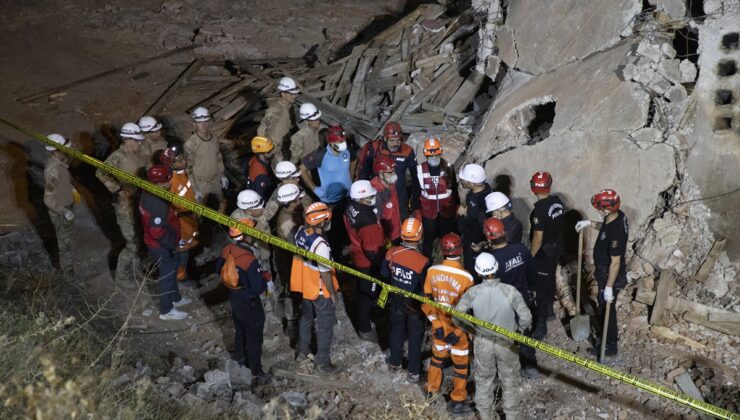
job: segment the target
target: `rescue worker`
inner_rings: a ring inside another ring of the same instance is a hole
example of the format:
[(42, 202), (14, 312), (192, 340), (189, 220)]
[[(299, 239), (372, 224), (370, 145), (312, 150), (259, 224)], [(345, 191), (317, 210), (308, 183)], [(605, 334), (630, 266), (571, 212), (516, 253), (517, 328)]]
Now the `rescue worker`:
[[(599, 288), (598, 299), (601, 321), (599, 325), (603, 325), (606, 312), (606, 302), (613, 303), (619, 293), (627, 284), (625, 255), (629, 233), (629, 223), (627, 217), (620, 209), (621, 201), (620, 197), (614, 190), (604, 189), (594, 195), (591, 201), (592, 205), (602, 218), (602, 222), (593, 222), (589, 220), (578, 221), (575, 231), (579, 232), (589, 226), (599, 230), (598, 236), (594, 245), (593, 254), (595, 269), (595, 275)], [(618, 351), (618, 338), (617, 315), (615, 305), (611, 304), (610, 308), (605, 351), (605, 359), (600, 362), (612, 362), (616, 359)], [(596, 347), (588, 350), (595, 355), (599, 355), (600, 350)], [(598, 336), (594, 342), (600, 344), (601, 340)]]
[(225, 174), (224, 164), (219, 141), (209, 130), (211, 117), (209, 111), (203, 107), (197, 107), (191, 115), (195, 131), (184, 143), (184, 149), (188, 165), (187, 170), (196, 193), (196, 198), (199, 203), (207, 203), (210, 196), (216, 197), (219, 201), (218, 211), (222, 213), (226, 210), (227, 201), (222, 189), (228, 188), (229, 182)]
[(276, 150), (274, 158), (278, 161), (284, 160), (284, 155), (286, 154), (287, 138), (294, 125), (292, 111), (292, 106), (295, 101), (296, 95), (300, 93), (295, 81), (289, 77), (282, 77), (277, 84), (277, 90), (279, 95), (278, 99), (269, 106), (257, 129), (257, 136), (268, 138), (273, 142)]
[(505, 228), (507, 242), (512, 243), (521, 243), (523, 238), (523, 228), (521, 223), (514, 215), (511, 210), (512, 205), (510, 200), (505, 194), (495, 191), (488, 194), (485, 198), (487, 217), (492, 217), (500, 220), (503, 224)]
[(422, 248), (424, 255), (431, 255), (435, 239), (440, 238), (455, 230), (455, 218), (460, 201), (457, 190), (457, 183), (454, 170), (443, 157), (443, 150), (440, 140), (432, 137), (427, 139), (424, 144), (424, 153), (426, 161), (417, 166), (417, 173), (420, 190), (419, 200), (421, 217), (425, 234), (425, 240)]
[[(393, 293), (389, 298), (390, 312), (390, 326), (389, 341), (390, 355), (388, 360), (391, 371), (399, 371), (402, 365), (404, 342), (408, 339), (408, 371), (407, 380), (412, 383), (418, 383), (420, 379), (421, 361), (421, 350), (424, 332), (424, 320), (420, 305), (418, 301)], [(421, 296), (425, 287), (424, 283), (430, 264), (430, 260), (419, 251), (420, 246), (423, 236), (423, 228), (420, 220), (413, 218), (407, 218), (402, 223), (401, 233), (402, 243), (398, 246), (391, 247), (386, 254), (386, 260), (381, 269), (381, 277), (389, 280), (390, 284), (407, 291)]]
[[(216, 263), (216, 272), (220, 273), (229, 256), (233, 258), (238, 276), (238, 288), (229, 288), (229, 297), (234, 327), (234, 358), (240, 365), (248, 367), (255, 378), (268, 379), (268, 375), (263, 371), (261, 363), (265, 314), (260, 298), (261, 294), (272, 291), (274, 287), (269, 272), (263, 271), (252, 250), (255, 239), (236, 228), (230, 228), (229, 233), (232, 242), (226, 245)], [(240, 222), (254, 228), (256, 223), (250, 219), (241, 219)]]
[(312, 103), (305, 103), (300, 106), (299, 113), (300, 120), (305, 122), (301, 128), (294, 134), (290, 137), (290, 160), (299, 164), (307, 155), (321, 146), (319, 134), (321, 123), (320, 119), (322, 115), (321, 111)]
[[(501, 282), (515, 287), (522, 296), (530, 311), (534, 310), (533, 302), (531, 297), (534, 291), (531, 286), (536, 277), (532, 256), (529, 249), (520, 242), (509, 243), (506, 233), (505, 226), (501, 220), (491, 217), (484, 222), (484, 233), (488, 241), (485, 247), (487, 252), (494, 256), (499, 268), (497, 275)], [(520, 360), (522, 367), (522, 375), (531, 379), (539, 378), (535, 350), (528, 346), (519, 346)], [(523, 334), (531, 338), (532, 330), (525, 330)]]
[[(68, 166), (71, 161), (71, 157), (57, 148), (46, 145), (45, 149), (51, 153), (44, 169), (45, 184), (44, 189), (44, 203), (47, 207), (49, 216), (54, 227), (58, 246), (59, 264), (60, 272), (66, 279), (71, 280), (74, 273), (74, 249), (75, 233), (74, 224), (75, 214), (73, 210), (74, 205), (80, 201), (80, 196), (72, 184)], [(59, 134), (49, 134), (47, 138), (58, 144), (72, 148), (70, 140)]]
[(562, 235), (562, 223), (565, 210), (562, 201), (556, 196), (550, 194), (552, 181), (551, 174), (541, 171), (534, 174), (530, 181), (531, 191), (538, 197), (530, 216), (530, 249), (537, 277), (534, 281), (536, 312), (533, 338), (540, 340), (547, 334), (547, 320), (553, 312), (553, 304), (556, 292), (555, 287), (555, 272), (559, 259), (563, 252)]
[[(349, 239), (353, 267), (362, 273), (375, 277), (379, 274), (384, 255), (385, 236), (380, 221), (375, 212), (376, 198), (377, 192), (370, 182), (365, 180), (360, 180), (353, 183), (350, 190), (351, 201), (346, 210), (343, 219)], [(375, 300), (378, 296), (380, 289), (376, 284), (362, 279), (357, 279), (357, 315), (358, 335), (363, 340), (373, 342), (378, 341), (376, 332), (372, 329), (371, 320)]]
[[(177, 280), (181, 282), (188, 282), (192, 283), (189, 278), (187, 269), (190, 251), (198, 245), (198, 219), (196, 215), (193, 211), (177, 206), (173, 206), (176, 214), (179, 220), (180, 228), (180, 239), (177, 250), (178, 261)], [(195, 203), (195, 192), (186, 170), (187, 163), (182, 145), (179, 143), (172, 143), (161, 152), (160, 159), (161, 163), (169, 168), (172, 172), (172, 176), (170, 186), (170, 191), (185, 199)]]
[[(418, 209), (419, 186), (417, 176), (417, 162), (414, 150), (404, 142), (400, 124), (394, 121), (390, 121), (385, 125), (382, 139), (377, 139), (364, 145), (360, 152), (356, 178), (370, 180), (378, 174), (374, 171), (374, 161), (377, 156), (386, 155), (392, 158), (396, 163), (395, 169), (399, 179), (396, 190), (398, 195), (401, 219), (404, 220), (408, 217), (410, 209)], [(409, 172), (409, 178), (406, 177)]]
[(149, 116), (143, 116), (138, 120), (138, 125), (145, 138), (145, 140), (142, 145), (142, 150), (144, 154), (150, 161), (150, 165), (159, 163), (157, 162), (155, 154), (167, 148), (168, 144), (162, 133), (163, 125), (153, 117)]
[(400, 232), (401, 218), (398, 197), (396, 187), (398, 180), (398, 176), (395, 171), (395, 161), (387, 156), (381, 155), (375, 159), (374, 166), (374, 170), (378, 175), (371, 180), (371, 184), (377, 191), (375, 206), (385, 235), (389, 242), (397, 245), (400, 241)]
[(268, 138), (256, 136), (251, 141), (251, 146), (254, 156), (248, 161), (248, 171), (246, 184), (247, 188), (257, 192), (261, 196), (264, 201), (270, 198), (275, 188), (275, 178), (270, 164), (272, 157), (276, 154), (273, 142)]
[[(470, 412), (471, 408), (465, 403), (467, 396), (467, 383), (469, 356), (469, 340), (466, 332), (453, 324), (450, 315), (428, 304), (423, 304), (422, 309), (431, 324), (432, 340), (432, 354), (427, 377), (427, 393), (439, 393), (442, 382), (445, 361), (451, 357), (453, 368), (453, 390), (450, 394), (451, 405), (450, 410), (452, 415), (460, 415)], [(455, 233), (448, 233), (441, 238), (441, 248), (444, 259), (441, 264), (435, 265), (429, 268), (424, 285), (425, 296), (447, 307), (454, 307), (466, 291), (474, 285), (474, 279), (472, 275), (464, 270), (462, 262), (463, 248), (461, 237)]]
[(474, 262), (475, 256), (471, 245), (479, 243), (484, 240), (482, 228), (485, 216), (485, 197), (492, 191), (486, 180), (485, 171), (482, 166), (475, 164), (466, 164), (459, 173), (460, 181), (461, 186), (468, 191), (465, 198), (465, 203), (458, 208), (458, 230), (462, 237), (463, 243), (466, 244), (463, 251), (463, 262), (467, 272), (473, 273), (475, 266)]
[[(340, 302), (338, 294), (339, 289), (335, 271), (333, 268), (295, 254), (293, 261), (291, 275), (291, 291), (300, 293), (302, 297), (298, 352), (296, 360), (300, 363), (306, 359), (310, 351), (311, 337), (314, 315), (317, 322), (317, 332), (316, 336), (317, 350), (314, 360), (316, 371), (322, 375), (337, 374), (341, 369), (331, 362), (330, 350), (333, 339), (333, 328), (336, 323), (336, 309)], [(327, 259), (332, 260), (331, 250), (324, 236), (331, 224), (332, 212), (328, 205), (317, 201), (304, 210), (304, 225), (299, 227), (295, 236), (295, 243), (298, 247)]]
[[(137, 233), (135, 218), (135, 209), (138, 192), (136, 188), (130, 184), (121, 182), (116, 178), (99, 169), (95, 174), (105, 186), (113, 195), (113, 204), (118, 224), (125, 242), (125, 248), (119, 253), (114, 280), (118, 284), (127, 287), (134, 285), (134, 276), (140, 271), (139, 250), (139, 243), (140, 237)], [(120, 134), (122, 142), (119, 148), (112, 153), (104, 162), (108, 165), (135, 176), (144, 177), (145, 168), (148, 163), (148, 157), (142, 153), (142, 143), (145, 139), (136, 123), (127, 123), (122, 126)]]
[[(264, 201), (256, 191), (247, 189), (240, 192), (237, 196), (237, 208), (231, 213), (230, 217), (237, 220), (248, 218), (256, 221), (256, 229), (267, 233), (271, 232), (269, 225), (262, 217), (264, 210)], [(270, 250), (269, 245), (259, 240), (255, 245), (255, 254), (259, 261), (264, 271), (270, 272)]]
[[(161, 320), (179, 320), (188, 318), (189, 314), (176, 308), (192, 303), (192, 300), (181, 295), (178, 287), (177, 278), (178, 258), (176, 254), (178, 243), (180, 239), (180, 230), (179, 221), (170, 203), (144, 190), (141, 195), (139, 202), (139, 210), (144, 230), (144, 241), (151, 256), (155, 261), (158, 267), (159, 309)], [(151, 167), (147, 172), (147, 180), (165, 189), (170, 189), (171, 172), (168, 167), (158, 164)]]
[[(277, 201), (280, 205), (276, 220), (276, 233), (279, 238), (293, 244), (297, 230), (302, 224), (304, 205), (301, 195), (306, 196), (295, 183), (285, 183), (277, 189)], [(274, 253), (274, 260), (280, 292), (276, 294), (279, 302), (283, 301), (284, 313), (287, 320), (287, 334), (292, 340), (298, 332), (298, 321), (300, 313), (300, 295), (290, 292), (290, 280), (292, 257), (292, 253), (276, 246)]]
[[(502, 407), (507, 420), (523, 419), (520, 390), (521, 381), (519, 360), (515, 343), (493, 334), (488, 330), (476, 327), (477, 332), (474, 341), (474, 377), (476, 384), (475, 404), (481, 419), (493, 419), (495, 412), (494, 404), (496, 397), (495, 380), (498, 375), (502, 386)], [(501, 282), (495, 275), (499, 268), (495, 258), (490, 253), (482, 253), (476, 258), (475, 265), (476, 271), (482, 279), (481, 283), (470, 288), (462, 297), (455, 309), (462, 312), (472, 310), (472, 314), (480, 319), (513, 331), (517, 329), (526, 330), (531, 327), (532, 317), (522, 296), (515, 287)]]
[(278, 184), (273, 193), (267, 201), (265, 205), (264, 212), (261, 217), (267, 222), (273, 219), (280, 209), (280, 202), (278, 199), (278, 190), (283, 186), (289, 184), (296, 185), (300, 191), (299, 196), (300, 201), (304, 208), (311, 204), (310, 198), (304, 191), (301, 185), (300, 171), (297, 169), (296, 165), (289, 161), (281, 161), (275, 167), (275, 175), (278, 181)]

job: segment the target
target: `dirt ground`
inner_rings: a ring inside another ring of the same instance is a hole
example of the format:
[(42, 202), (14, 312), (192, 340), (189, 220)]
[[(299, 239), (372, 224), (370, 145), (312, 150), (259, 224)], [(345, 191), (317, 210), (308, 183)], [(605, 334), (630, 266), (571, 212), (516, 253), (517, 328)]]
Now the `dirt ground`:
[[(397, 0), (367, 1), (358, 0), (239, 2), (220, 0), (207, 1), (83, 0), (60, 2), (0, 0), (0, 58), (0, 117), (43, 133), (61, 132), (88, 150), (103, 128), (138, 119), (182, 70), (182, 65), (195, 57), (226, 58), (300, 56), (327, 37), (337, 47), (352, 39), (378, 17), (399, 14), (408, 6)], [(226, 295), (214, 276), (201, 278), (204, 288), (184, 290), (194, 300), (188, 321), (159, 322), (153, 288), (148, 283), (138, 291), (113, 286), (108, 262), (120, 240), (101, 203), (93, 203), (97, 193), (84, 187), (85, 169), (76, 169), (80, 189), (90, 205), (78, 209), (79, 226), (77, 257), (79, 279), (100, 303), (112, 296), (110, 309), (127, 318), (132, 365), (139, 361), (151, 367), (154, 376), (165, 376), (177, 356), (200, 372), (222, 366), (232, 343), (232, 331)], [(344, 367), (336, 389), (284, 378), (252, 391), (255, 408), (288, 390), (307, 394), (309, 403), (329, 411), (327, 418), (446, 418), (445, 404), (441, 400), (425, 401), (420, 386), (408, 384), (404, 375), (388, 373), (383, 348), (359, 341), (345, 313), (340, 315), (333, 352), (336, 364)], [(541, 379), (523, 381), (526, 418), (698, 418), (693, 412), (599, 375), (541, 354)], [(622, 340), (620, 369), (671, 386), (664, 375), (679, 366), (699, 367), (709, 373), (702, 380), (708, 392), (738, 382), (737, 357), (738, 341), (718, 333), (690, 329), (687, 323), (676, 322), (674, 331), (707, 344), (706, 349), (696, 349), (657, 338), (648, 332), (645, 307), (631, 302), (630, 293), (624, 292), (618, 301)], [(33, 224), (44, 239), (44, 216), (38, 211), (39, 191), (31, 188), (25, 170), (29, 161), (43, 161), (43, 147), (4, 127), (0, 127), (0, 195), (0, 223), (10, 229)], [(212, 26), (242, 28), (244, 35), (199, 49), (68, 89), (57, 97), (23, 105), (14, 99), (164, 52), (176, 45), (186, 45), (197, 29)], [(294, 362), (289, 340), (273, 322), (265, 339), (264, 359), (265, 366), (308, 372)], [(552, 321), (547, 342), (586, 355), (586, 348), (571, 341), (560, 321)]]

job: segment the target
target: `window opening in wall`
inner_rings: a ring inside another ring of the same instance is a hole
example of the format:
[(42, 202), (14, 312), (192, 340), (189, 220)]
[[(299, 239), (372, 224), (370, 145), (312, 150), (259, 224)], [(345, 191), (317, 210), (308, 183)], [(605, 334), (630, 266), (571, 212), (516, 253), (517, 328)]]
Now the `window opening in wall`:
[(697, 53), (699, 44), (698, 33), (687, 26), (679, 29), (674, 33), (673, 46), (677, 53), (676, 57), (680, 59), (687, 59), (696, 64), (698, 63), (698, 53)]
[(732, 32), (734, 33), (730, 33), (723, 35), (721, 43), (723, 48), (728, 49), (737, 49), (739, 44), (740, 38), (740, 33), (736, 32)]
[(553, 101), (535, 105), (531, 108), (535, 116), (527, 127), (527, 131), (531, 139), (527, 144), (533, 144), (543, 140), (549, 136), (549, 131), (554, 122), (556, 102)]
[(718, 76), (723, 77), (729, 77), (735, 75), (737, 71), (737, 66), (735, 60), (723, 60), (719, 62), (717, 72)]
[(716, 131), (728, 130), (732, 128), (732, 117), (726, 116), (721, 116), (716, 118), (714, 128), (715, 132)]
[(732, 91), (724, 89), (716, 91), (715, 100), (716, 105), (731, 105), (734, 101)]

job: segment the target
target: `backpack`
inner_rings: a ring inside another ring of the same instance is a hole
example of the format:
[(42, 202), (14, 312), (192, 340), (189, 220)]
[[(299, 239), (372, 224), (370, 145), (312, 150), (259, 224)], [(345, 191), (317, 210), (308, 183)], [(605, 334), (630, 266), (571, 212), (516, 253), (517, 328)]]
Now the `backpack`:
[(220, 273), (222, 282), (227, 288), (234, 289), (240, 289), (239, 285), (239, 275), (235, 261), (234, 257), (230, 251), (226, 258), (225, 264), (223, 266)]

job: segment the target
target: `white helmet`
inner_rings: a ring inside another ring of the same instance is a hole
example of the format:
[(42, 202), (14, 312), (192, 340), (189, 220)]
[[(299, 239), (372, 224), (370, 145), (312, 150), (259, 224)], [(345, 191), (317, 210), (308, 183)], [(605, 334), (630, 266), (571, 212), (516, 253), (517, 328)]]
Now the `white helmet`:
[(350, 196), (353, 200), (357, 200), (372, 196), (377, 194), (377, 190), (371, 185), (370, 181), (364, 180), (360, 180), (355, 182), (351, 185), (350, 192)]
[(144, 140), (144, 136), (141, 133), (139, 126), (135, 123), (130, 122), (123, 125), (121, 129), (120, 134), (121, 138), (126, 139), (132, 139), (141, 141)]
[(299, 111), (299, 115), (301, 120), (306, 120), (313, 121), (317, 120), (321, 117), (322, 113), (314, 104), (310, 103), (303, 103), (300, 107)]
[(247, 189), (240, 192), (237, 197), (237, 206), (243, 210), (258, 209), (263, 207), (263, 201), (260, 195), (256, 191)]
[(484, 276), (495, 274), (498, 272), (498, 264), (496, 260), (492, 254), (484, 252), (479, 255), (478, 256), (475, 261), (475, 270), (479, 275)]
[(459, 175), (460, 179), (473, 183), (478, 184), (484, 183), (486, 180), (485, 170), (481, 165), (477, 164), (466, 164), (462, 169)]
[(288, 77), (284, 77), (279, 80), (277, 85), (277, 89), (281, 92), (285, 92), (293, 94), (297, 94), (300, 93), (296, 83), (292, 78)]
[(508, 197), (504, 194), (500, 192), (492, 192), (485, 197), (486, 208), (486, 212), (491, 212), (502, 208), (509, 205), (510, 201)]
[[(54, 133), (55, 134), (48, 134), (47, 138), (58, 144), (65, 146), (69, 146), (70, 145), (70, 141), (62, 136), (62, 135)], [(52, 146), (46, 145), (45, 147), (47, 151), (53, 151), (58, 149)]]
[(285, 204), (289, 203), (299, 198), (301, 192), (299, 187), (294, 184), (284, 184), (278, 189), (277, 194), (277, 198), (278, 202)]
[(154, 132), (158, 131), (162, 129), (162, 124), (160, 123), (154, 118), (150, 116), (142, 116), (138, 122), (138, 126), (139, 126), (142, 133)]
[(198, 122), (202, 122), (209, 121), (211, 117), (209, 112), (207, 108), (203, 107), (198, 107), (192, 112), (191, 116), (193, 121)]
[(281, 161), (276, 165), (275, 170), (275, 174), (278, 179), (293, 178), (297, 177), (300, 175), (296, 166), (296, 165), (289, 161)]

